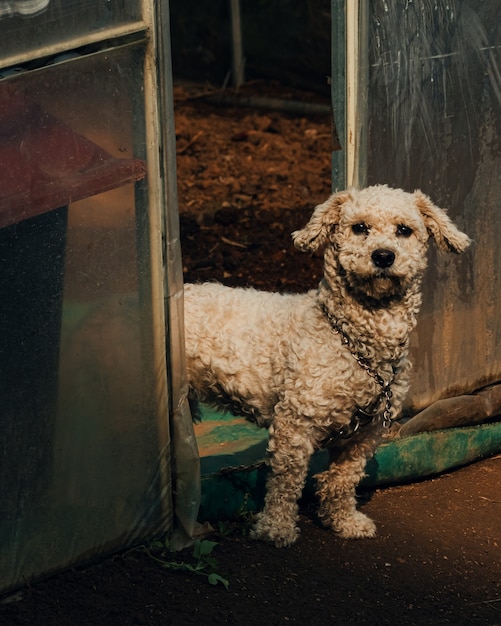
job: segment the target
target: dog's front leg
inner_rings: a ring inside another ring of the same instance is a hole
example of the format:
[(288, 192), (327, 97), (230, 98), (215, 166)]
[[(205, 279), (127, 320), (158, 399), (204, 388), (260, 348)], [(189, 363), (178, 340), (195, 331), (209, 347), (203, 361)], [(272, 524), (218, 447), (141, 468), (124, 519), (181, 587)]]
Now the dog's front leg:
[(277, 548), (292, 545), (297, 539), (300, 532), (297, 526), (298, 514), (298, 500), (301, 494), (306, 478), (310, 458), (313, 452), (313, 444), (307, 428), (299, 428), (297, 422), (281, 424), (276, 422), (270, 427), (268, 448), (270, 459), (271, 472), (268, 476), (264, 510), (259, 515), (251, 535), (254, 538), (273, 542)]
[(327, 470), (315, 476), (318, 484), (317, 491), (320, 500), (319, 517), (323, 524), (345, 538), (367, 538), (374, 537), (376, 533), (376, 527), (374, 522), (364, 514), (357, 510), (356, 505), (355, 488), (363, 477), (367, 459), (373, 455), (377, 439), (364, 437), (361, 441), (356, 435), (348, 442), (344, 442), (339, 449), (329, 450), (330, 465)]

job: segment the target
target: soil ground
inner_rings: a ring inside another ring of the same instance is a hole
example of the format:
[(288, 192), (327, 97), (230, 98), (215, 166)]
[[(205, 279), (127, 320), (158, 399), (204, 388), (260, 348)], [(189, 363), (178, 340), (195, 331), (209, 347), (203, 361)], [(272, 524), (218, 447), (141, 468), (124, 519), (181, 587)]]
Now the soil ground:
[[(105, 559), (97, 564), (64, 572), (8, 597), (0, 603), (0, 624), (89, 626), (119, 623), (124, 625), (253, 624), (377, 624), (427, 625), (442, 624), (495, 626), (501, 624), (501, 454), (430, 480), (382, 489), (361, 495), (363, 510), (377, 521), (379, 533), (375, 539), (346, 542), (318, 525), (314, 503), (304, 503), (300, 521), (302, 533), (297, 544), (284, 550), (247, 538), (248, 518), (225, 522), (209, 538), (217, 542), (212, 554), (217, 560), (216, 570), (230, 585), (210, 585), (206, 577), (165, 568), (140, 549)], [(202, 89), (177, 86), (175, 91), (178, 156), (179, 197), (184, 270), (186, 281), (217, 279), (229, 285), (249, 285), (264, 289), (300, 291), (315, 287), (321, 274), (321, 261), (293, 250), (289, 233), (305, 224), (313, 207), (329, 195), (332, 128), (330, 117), (208, 104), (199, 97)], [(259, 83), (246, 88), (247, 94), (329, 104), (319, 97)], [(191, 549), (168, 556), (173, 561), (194, 564)]]

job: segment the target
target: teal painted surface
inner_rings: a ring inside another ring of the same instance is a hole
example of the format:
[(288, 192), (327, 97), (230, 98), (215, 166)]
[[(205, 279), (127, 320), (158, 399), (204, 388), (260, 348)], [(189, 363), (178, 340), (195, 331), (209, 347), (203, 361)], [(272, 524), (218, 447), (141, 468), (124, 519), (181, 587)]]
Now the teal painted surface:
[(369, 461), (366, 469), (368, 476), (362, 484), (372, 486), (380, 486), (418, 479), (438, 474), (489, 456), (501, 451), (501, 422), (492, 424), (421, 433), (403, 438), (379, 447), (373, 459)]
[[(259, 510), (263, 504), (267, 467), (265, 463), (267, 432), (241, 419), (212, 412), (206, 417), (217, 425), (214, 432), (209, 431), (198, 440), (200, 450), (202, 474), (202, 492), (199, 521), (237, 518), (249, 511)], [(492, 424), (422, 433), (382, 444), (367, 465), (367, 476), (362, 483), (362, 487), (374, 488), (427, 478), (501, 452), (501, 422)], [(314, 483), (313, 476), (327, 466), (328, 460), (326, 451), (321, 451), (313, 456), (305, 492), (312, 495)], [(238, 430), (238, 438), (222, 443), (220, 454), (214, 452), (213, 441), (218, 441), (234, 427)], [(210, 446), (211, 454), (204, 453), (209, 449), (203, 445)]]
[(242, 418), (220, 413), (209, 407), (202, 406), (202, 422), (195, 425), (195, 432), (199, 448), (202, 476), (205, 476), (218, 473), (220, 469), (244, 465), (249, 466), (266, 457), (266, 449), (268, 434), (266, 429), (260, 428)]

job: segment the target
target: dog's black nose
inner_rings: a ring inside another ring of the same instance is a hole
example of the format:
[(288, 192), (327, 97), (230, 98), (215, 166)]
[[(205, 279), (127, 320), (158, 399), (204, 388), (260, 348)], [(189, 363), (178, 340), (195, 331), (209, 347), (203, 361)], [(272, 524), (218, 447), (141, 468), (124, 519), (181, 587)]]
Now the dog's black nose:
[(383, 249), (378, 249), (373, 252), (371, 256), (373, 262), (376, 267), (383, 269), (391, 267), (394, 262), (395, 258), (395, 254), (391, 250)]

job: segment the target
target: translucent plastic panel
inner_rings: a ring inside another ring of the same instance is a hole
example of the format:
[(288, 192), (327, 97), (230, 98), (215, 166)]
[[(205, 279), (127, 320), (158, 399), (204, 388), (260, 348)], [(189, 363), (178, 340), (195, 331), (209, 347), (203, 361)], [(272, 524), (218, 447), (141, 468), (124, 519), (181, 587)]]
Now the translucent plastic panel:
[(2, 60), (21, 53), (25, 54), (31, 51), (41, 51), (45, 48), (61, 42), (74, 42), (68, 47), (76, 47), (80, 44), (75, 40), (81, 36), (89, 37), (93, 33), (98, 33), (108, 29), (133, 23), (141, 19), (141, 0), (0, 0), (0, 28), (1, 54)]
[(368, 141), (366, 158), (368, 183), (382, 182), (410, 190), (420, 188), (439, 205), (448, 209), (451, 216), (474, 240), (473, 248), (459, 258), (440, 258), (432, 249), (430, 267), (425, 283), (424, 305), (417, 332), (414, 336), (414, 361), (417, 365), (410, 399), (416, 406), (424, 406), (441, 396), (456, 395), (501, 379), (501, 247), (501, 222), (499, 210), (501, 191), (501, 26), (498, 0), (424, 0), (420, 2), (402, 2), (398, 0), (371, 0), (369, 4), (368, 61)]
[(0, 590), (26, 581), (33, 574), (38, 575), (69, 564), (86, 555), (105, 551), (171, 525), (171, 506), (164, 341), (158, 346), (164, 312), (153, 310), (150, 220), (145, 174), (146, 153), (143, 76), (144, 47), (133, 45), (81, 58), (0, 82), (1, 133), (0, 156), (0, 257), (3, 270), (0, 279), (0, 404)]

